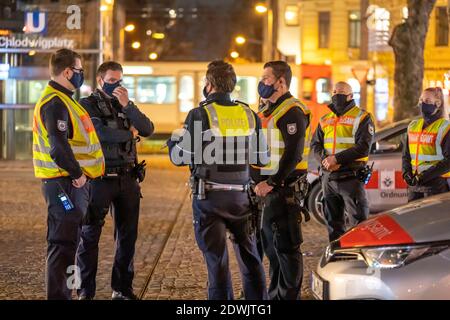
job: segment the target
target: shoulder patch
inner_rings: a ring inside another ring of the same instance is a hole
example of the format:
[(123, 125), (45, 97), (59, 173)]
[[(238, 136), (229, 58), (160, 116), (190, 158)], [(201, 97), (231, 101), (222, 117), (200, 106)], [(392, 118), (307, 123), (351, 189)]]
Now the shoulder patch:
[(297, 124), (295, 123), (290, 123), (292, 124), (287, 124), (287, 130), (288, 134), (293, 135), (296, 133), (297, 133)]
[(58, 130), (63, 132), (67, 131), (67, 121), (59, 120), (57, 120), (57, 126)]
[(374, 126), (371, 124), (369, 124), (368, 127), (369, 134), (373, 136), (375, 132)]

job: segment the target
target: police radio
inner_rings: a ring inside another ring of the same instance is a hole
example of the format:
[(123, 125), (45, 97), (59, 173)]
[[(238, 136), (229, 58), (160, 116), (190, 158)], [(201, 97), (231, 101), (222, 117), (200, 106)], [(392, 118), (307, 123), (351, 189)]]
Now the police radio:
[(72, 202), (69, 197), (65, 192), (61, 185), (60, 185), (58, 181), (58, 185), (60, 189), (60, 192), (57, 196), (63, 206), (64, 210), (67, 212), (72, 210), (75, 208)]
[(371, 178), (373, 170), (374, 164), (374, 162), (372, 162), (371, 166), (366, 165), (361, 169), (360, 169), (358, 173), (358, 177), (359, 181), (364, 182), (365, 185), (367, 185)]

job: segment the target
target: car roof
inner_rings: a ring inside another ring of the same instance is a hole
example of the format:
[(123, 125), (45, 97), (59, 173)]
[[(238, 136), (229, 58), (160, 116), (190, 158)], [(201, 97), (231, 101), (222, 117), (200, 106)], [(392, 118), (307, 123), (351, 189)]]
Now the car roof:
[(377, 131), (375, 135), (374, 140), (377, 141), (389, 136), (394, 133), (401, 130), (406, 129), (411, 122), (412, 121), (417, 118), (413, 117), (415, 118), (408, 118), (388, 125), (378, 130)]

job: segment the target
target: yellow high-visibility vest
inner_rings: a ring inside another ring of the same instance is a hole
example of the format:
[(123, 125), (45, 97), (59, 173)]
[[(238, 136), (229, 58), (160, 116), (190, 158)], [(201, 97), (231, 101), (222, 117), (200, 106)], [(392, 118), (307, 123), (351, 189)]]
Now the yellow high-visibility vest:
[[(267, 107), (261, 110), (257, 115), (260, 117), (263, 131), (267, 140), (267, 143), (270, 149), (270, 161), (268, 165), (260, 169), (262, 175), (273, 175), (278, 171), (281, 158), (285, 150), (285, 145), (282, 134), (278, 127), (277, 123), (287, 112), (293, 108), (298, 108), (308, 117), (311, 123), (311, 112), (306, 106), (297, 99), (291, 97), (282, 102), (270, 115), (266, 116), (263, 114), (267, 109)], [(302, 156), (302, 160), (297, 164), (296, 169), (299, 170), (307, 170), (308, 166), (308, 158), (310, 151), (310, 144), (311, 134), (310, 125), (308, 125), (305, 134), (305, 144)], [(294, 124), (291, 129), (294, 131), (298, 129)], [(296, 132), (292, 132), (293, 135)]]
[[(359, 125), (366, 117), (370, 116), (370, 114), (356, 106), (348, 110), (343, 116), (337, 116), (335, 113), (331, 112), (327, 114), (320, 119), (320, 125), (324, 135), (324, 148), (328, 155), (334, 155), (355, 146), (356, 133), (359, 127)], [(368, 156), (355, 160), (359, 162), (368, 162)]]
[(33, 128), (33, 160), (35, 176), (39, 178), (49, 179), (59, 177), (70, 176), (67, 171), (59, 167), (50, 156), (50, 150), (51, 148), (48, 137), (48, 133), (42, 121), (40, 112), (43, 105), (56, 96), (60, 98), (65, 105), (69, 113), (71, 122), (73, 129), (73, 137), (68, 140), (75, 157), (85, 175), (91, 178), (96, 178), (104, 175), (105, 165), (105, 161), (99, 140), (92, 122), (88, 113), (80, 104), (61, 92), (48, 85), (43, 92), (34, 109)]
[[(408, 136), (409, 150), (411, 158), (411, 164), (415, 173), (421, 173), (444, 159), (441, 144), (443, 139), (450, 129), (450, 122), (443, 118), (442, 118), (435, 121), (427, 127), (423, 129), (424, 123), (424, 119), (413, 120), (408, 127)], [(450, 178), (450, 172), (449, 172), (441, 176), (446, 178)]]
[(214, 136), (219, 137), (226, 137), (249, 136), (254, 132), (256, 124), (254, 114), (249, 107), (242, 104), (239, 104), (235, 106), (223, 106), (214, 102), (204, 107), (208, 117), (210, 128)]

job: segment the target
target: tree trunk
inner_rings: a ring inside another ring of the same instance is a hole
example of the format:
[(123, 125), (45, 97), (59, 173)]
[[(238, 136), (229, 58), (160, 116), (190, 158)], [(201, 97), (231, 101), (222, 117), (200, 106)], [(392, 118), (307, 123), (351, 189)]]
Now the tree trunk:
[(422, 91), (422, 87), (424, 72), (424, 53), (425, 41), (428, 29), (430, 16), (436, 1), (437, 0), (408, 0), (408, 9), (409, 15), (405, 22), (398, 25), (394, 28), (389, 44), (393, 49), (395, 57), (395, 68), (394, 81), (395, 85), (394, 96), (394, 121), (398, 121), (417, 114), (417, 109), (415, 109)]

